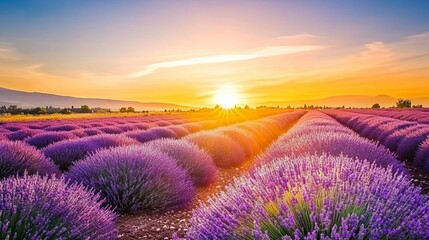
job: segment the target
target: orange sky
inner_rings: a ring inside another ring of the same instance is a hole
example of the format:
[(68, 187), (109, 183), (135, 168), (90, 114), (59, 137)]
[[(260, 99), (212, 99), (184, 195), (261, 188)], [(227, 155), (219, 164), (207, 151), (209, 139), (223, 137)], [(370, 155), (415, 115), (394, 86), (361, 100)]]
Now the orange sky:
[[(118, 8), (118, 20), (98, 12), (91, 15), (94, 9), (81, 12), (84, 23), (70, 18), (58, 18), (62, 28), (47, 22), (30, 22), (18, 23), (9, 34), (0, 34), (0, 87), (83, 97), (94, 97), (129, 100), (166, 102), (197, 106), (215, 105), (214, 95), (226, 87), (233, 87), (240, 97), (240, 104), (323, 98), (328, 96), (361, 94), (366, 95), (388, 94), (397, 97), (416, 97), (429, 96), (429, 33), (420, 28), (400, 31), (400, 35), (394, 35), (395, 25), (388, 28), (369, 22), (355, 23), (356, 19), (347, 19), (346, 13), (339, 19), (318, 18), (324, 14), (311, 12), (314, 16), (308, 23), (301, 21), (293, 25), (293, 16), (285, 17), (275, 7), (293, 12), (285, 7), (253, 2), (246, 8), (238, 4), (210, 6), (209, 11), (201, 11), (206, 7), (193, 2), (186, 5), (194, 15), (190, 15), (185, 11), (156, 6), (146, 6), (147, 15), (128, 8)], [(136, 15), (140, 23), (122, 21), (119, 17)], [(25, 36), (22, 28), (31, 28), (37, 29)], [(46, 21), (54, 19), (53, 13), (45, 13)], [(332, 32), (336, 23), (340, 24), (336, 32)], [(319, 24), (317, 28), (311, 28), (315, 24)]]

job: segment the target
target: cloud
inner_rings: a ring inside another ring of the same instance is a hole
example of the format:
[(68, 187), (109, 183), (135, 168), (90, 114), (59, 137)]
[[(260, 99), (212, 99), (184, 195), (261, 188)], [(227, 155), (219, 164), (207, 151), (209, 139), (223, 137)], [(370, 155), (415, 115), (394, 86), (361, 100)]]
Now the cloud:
[(313, 40), (317, 40), (322, 39), (322, 37), (315, 35), (304, 32), (298, 34), (292, 35), (280, 36), (276, 38), (278, 39), (285, 40), (289, 40), (293, 41), (297, 40), (302, 41)]
[(21, 58), (15, 49), (9, 44), (5, 42), (0, 42), (0, 62), (21, 60)]
[(365, 51), (360, 54), (364, 57), (377, 58), (389, 58), (393, 56), (394, 54), (395, 53), (382, 42), (378, 41), (370, 43), (369, 43), (365, 45), (366, 49)]
[(156, 63), (145, 66), (142, 70), (129, 74), (129, 77), (139, 77), (149, 75), (162, 68), (172, 68), (192, 65), (203, 64), (223, 63), (228, 62), (249, 60), (259, 58), (271, 57), (303, 52), (317, 50), (323, 48), (322, 46), (312, 45), (305, 46), (271, 46), (241, 54), (223, 55), (206, 56), (204, 57), (191, 58), (173, 61), (161, 62)]
[(426, 32), (418, 34), (408, 36), (407, 38), (410, 39), (417, 39), (426, 38), (426, 40), (429, 36), (429, 32)]

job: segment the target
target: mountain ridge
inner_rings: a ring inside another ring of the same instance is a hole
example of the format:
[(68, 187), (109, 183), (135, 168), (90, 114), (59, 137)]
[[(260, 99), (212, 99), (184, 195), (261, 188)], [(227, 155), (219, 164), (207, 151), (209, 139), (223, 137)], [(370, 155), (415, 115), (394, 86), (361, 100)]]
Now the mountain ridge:
[(51, 106), (64, 108), (66, 107), (87, 105), (93, 108), (97, 107), (114, 109), (118, 109), (122, 107), (133, 107), (137, 110), (153, 110), (176, 109), (186, 110), (187, 109), (195, 109), (195, 107), (181, 105), (169, 103), (155, 102), (145, 102), (121, 100), (98, 98), (85, 98), (69, 96), (64, 96), (50, 93), (28, 92), (0, 87), (0, 105), (15, 105), (26, 108), (35, 107)]

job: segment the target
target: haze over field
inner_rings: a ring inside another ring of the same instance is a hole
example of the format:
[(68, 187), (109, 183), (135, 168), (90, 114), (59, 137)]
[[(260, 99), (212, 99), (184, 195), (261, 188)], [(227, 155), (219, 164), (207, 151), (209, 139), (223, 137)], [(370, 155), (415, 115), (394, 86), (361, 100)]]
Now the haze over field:
[(214, 106), (225, 91), (235, 96), (235, 103), (242, 105), (249, 103), (256, 104), (326, 98), (331, 96), (358, 95), (376, 96), (384, 94), (400, 98), (428, 97), (429, 26), (429, 1), (357, 1), (352, 3), (344, 1), (172, 1), (36, 1), (16, 1), (6, 0), (0, 2), (0, 87), (18, 90), (88, 98), (99, 98), (146, 102), (161, 102), (192, 106)]

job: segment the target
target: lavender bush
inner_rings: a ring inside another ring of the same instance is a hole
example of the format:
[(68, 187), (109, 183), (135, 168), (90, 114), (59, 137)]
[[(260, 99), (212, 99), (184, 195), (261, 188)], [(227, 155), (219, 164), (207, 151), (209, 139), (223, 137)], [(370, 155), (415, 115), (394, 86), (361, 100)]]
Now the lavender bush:
[(201, 124), (197, 123), (188, 123), (181, 125), (184, 129), (185, 128), (189, 133), (191, 133), (197, 132), (203, 130), (203, 126)]
[(19, 131), (20, 130), (24, 128), (25, 128), (25, 127), (19, 124), (6, 124), (2, 127), (5, 129), (11, 132)]
[(252, 174), (248, 174), (234, 180), (233, 184), (227, 186), (225, 191), (210, 198), (207, 203), (194, 210), (190, 230), (187, 235), (187, 239), (428, 239), (429, 201), (428, 197), (420, 194), (420, 189), (413, 186), (410, 179), (394, 173), (389, 169), (380, 168), (366, 161), (359, 161), (341, 156), (335, 157), (324, 155), (322, 156), (304, 156), (296, 158), (283, 158), (262, 166)]
[(117, 238), (117, 231), (115, 225), (115, 214), (110, 210), (100, 208), (102, 202), (97, 194), (86, 190), (82, 186), (74, 184), (68, 185), (65, 183), (63, 178), (52, 178), (45, 177), (24, 175), (23, 177), (17, 178), (13, 177), (0, 182), (0, 239), (94, 239), (105, 240)]
[(77, 125), (73, 124), (66, 124), (62, 125), (57, 125), (48, 127), (43, 130), (47, 131), (70, 131), (79, 129), (81, 128)]
[(265, 125), (261, 123), (255, 122), (250, 122), (246, 123), (236, 124), (235, 126), (248, 131), (252, 134), (253, 137), (257, 142), (259, 146), (264, 146), (266, 145), (278, 136), (279, 132), (276, 132), (276, 130), (272, 128), (268, 125)]
[(160, 151), (165, 153), (175, 160), (178, 164), (180, 166), (186, 170), (191, 177), (195, 185), (200, 186), (206, 186), (212, 183), (216, 180), (217, 174), (217, 169), (210, 155), (205, 151), (201, 149), (196, 145), (190, 142), (185, 140), (165, 139), (160, 139), (146, 143), (147, 146), (154, 148)]
[(58, 142), (64, 140), (77, 138), (75, 135), (69, 132), (45, 132), (43, 133), (37, 134), (31, 137), (25, 139), (25, 142), (37, 148), (43, 148), (53, 143)]
[(137, 144), (138, 142), (132, 139), (122, 135), (101, 134), (103, 135), (99, 135), (77, 139), (66, 140), (55, 143), (48, 146), (42, 150), (44, 154), (55, 162), (59, 167), (63, 171), (67, 171), (72, 164), (77, 161), (82, 159), (89, 154), (94, 152), (99, 149), (130, 145)]
[(5, 140), (6, 140), (7, 142), (8, 138), (0, 133), (0, 141)]
[(191, 133), (188, 130), (182, 126), (178, 125), (175, 125), (171, 126), (165, 127), (169, 130), (173, 131), (177, 138), (180, 138), (185, 136)]
[(9, 140), (14, 141), (21, 141), (28, 137), (30, 137), (43, 132), (42, 130), (28, 129), (23, 129), (21, 130), (17, 130), (19, 131), (12, 132), (6, 135)]
[(387, 167), (391, 166), (396, 171), (407, 174), (407, 170), (404, 167), (396, 158), (393, 154), (384, 147), (359, 136), (330, 117), (320, 112), (310, 112), (300, 119), (297, 124), (268, 148), (264, 153), (257, 157), (257, 165), (265, 164), (273, 159), (285, 156), (299, 156), (311, 154), (322, 154), (326, 153), (333, 156), (345, 155), (350, 157), (369, 161), (377, 164), (378, 166)]
[(59, 174), (58, 168), (38, 150), (33, 147), (21, 142), (0, 141), (0, 179), (16, 175), (23, 175), (26, 170), (30, 174), (34, 174), (38, 173), (42, 175), (49, 174)]
[(429, 173), (429, 137), (420, 145), (415, 157), (414, 164), (422, 169), (424, 172)]
[(406, 136), (416, 131), (421, 132), (426, 127), (419, 125), (415, 125), (402, 129), (398, 130), (394, 132), (385, 138), (382, 143), (393, 152), (396, 152), (397, 149), (400, 141)]
[(395, 170), (405, 174), (409, 174), (406, 169), (389, 150), (384, 147), (356, 135), (347, 134), (335, 132), (329, 132), (323, 131), (321, 132), (314, 132), (311, 134), (291, 137), (291, 138), (272, 148), (267, 153), (269, 157), (281, 157), (287, 155), (291, 156), (292, 155), (299, 156), (309, 154), (321, 154), (326, 153), (334, 156), (345, 155), (352, 158), (359, 159), (364, 159), (374, 163), (379, 166), (384, 167), (391, 167)]
[(157, 121), (153, 123), (160, 127), (168, 126), (172, 124), (168, 121), (160, 120), (162, 121)]
[(100, 127), (99, 130), (100, 130), (104, 133), (111, 134), (119, 134), (123, 132), (124, 132), (121, 128), (114, 126), (106, 126), (104, 127)]
[(177, 165), (175, 160), (163, 153), (159, 151), (149, 147), (135, 145), (113, 148), (99, 151), (72, 166), (66, 176), (74, 182), (80, 182), (84, 185), (98, 191), (108, 204), (114, 206), (117, 212), (134, 212), (154, 210), (159, 210), (178, 209), (186, 207), (193, 199), (195, 195), (195, 188), (186, 171)]
[(246, 157), (248, 158), (254, 155), (259, 149), (260, 148), (258, 144), (249, 131), (233, 126), (230, 126), (226, 127), (216, 128), (215, 131), (221, 134), (225, 135), (229, 137), (240, 145), (242, 148)]
[(217, 133), (213, 131), (202, 131), (189, 135), (183, 138), (197, 145), (201, 148), (206, 150), (212, 157), (216, 165), (220, 167), (232, 167), (241, 165), (246, 159), (244, 152), (239, 144), (228, 137), (222, 134)]
[(135, 139), (140, 142), (143, 143), (154, 140), (162, 138), (177, 138), (177, 135), (171, 130), (166, 128), (160, 127), (157, 127), (146, 130), (140, 130), (132, 131), (125, 133), (125, 135), (131, 138)]
[(398, 158), (403, 160), (412, 162), (414, 159), (417, 151), (418, 151), (420, 145), (428, 136), (429, 138), (429, 126), (419, 130), (413, 131), (403, 136), (403, 137), (399, 142), (396, 151)]
[(92, 136), (99, 135), (103, 133), (101, 130), (94, 128), (90, 128), (82, 130), (85, 132), (87, 136)]

